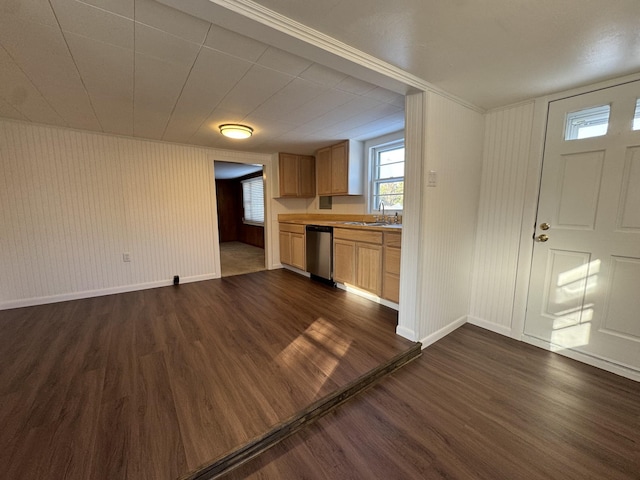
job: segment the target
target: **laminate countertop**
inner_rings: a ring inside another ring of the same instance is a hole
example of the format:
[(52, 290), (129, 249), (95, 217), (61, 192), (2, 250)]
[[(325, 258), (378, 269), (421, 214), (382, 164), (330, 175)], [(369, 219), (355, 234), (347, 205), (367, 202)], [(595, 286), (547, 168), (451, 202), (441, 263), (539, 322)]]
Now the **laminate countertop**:
[(392, 231), (401, 233), (402, 229), (402, 224), (388, 224), (380, 222), (376, 222), (374, 216), (352, 215), (348, 215), (342, 216), (348, 218), (327, 218), (329, 215), (318, 215), (317, 217), (312, 214), (303, 215), (287, 214), (280, 214), (278, 218), (279, 223), (283, 223), (303, 225), (311, 225), (330, 226), (336, 228), (343, 228), (363, 230), (382, 231)]

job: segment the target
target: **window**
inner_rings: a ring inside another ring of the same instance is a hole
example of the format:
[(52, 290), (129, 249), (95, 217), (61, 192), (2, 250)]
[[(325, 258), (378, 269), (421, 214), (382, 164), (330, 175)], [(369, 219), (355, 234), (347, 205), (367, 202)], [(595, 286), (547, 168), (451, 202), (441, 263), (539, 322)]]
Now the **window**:
[(243, 222), (248, 224), (263, 225), (264, 223), (264, 190), (262, 176), (251, 178), (246, 180), (242, 180), (242, 185), (243, 207), (244, 211)]
[(371, 165), (372, 169), (370, 199), (370, 211), (382, 211), (382, 205), (383, 203), (385, 212), (395, 212), (403, 210), (404, 190), (404, 174), (405, 154), (404, 139), (402, 139), (372, 146), (370, 150), (371, 154)]
[(635, 114), (634, 114), (632, 130), (640, 130), (640, 99), (638, 99), (636, 103)]
[(610, 109), (610, 105), (604, 105), (570, 113), (567, 116), (565, 135), (565, 140), (570, 140), (581, 139), (605, 135), (607, 134)]

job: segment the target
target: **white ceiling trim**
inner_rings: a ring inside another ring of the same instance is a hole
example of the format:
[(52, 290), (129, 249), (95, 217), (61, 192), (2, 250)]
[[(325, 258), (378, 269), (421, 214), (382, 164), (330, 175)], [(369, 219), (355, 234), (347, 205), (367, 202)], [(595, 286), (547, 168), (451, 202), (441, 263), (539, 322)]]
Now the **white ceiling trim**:
[[(251, 0), (159, 0), (159, 2), (226, 28), (232, 27), (237, 32), (322, 64), (359, 79), (370, 82), (399, 93), (405, 94), (417, 91), (434, 92), (459, 104), (481, 113), (485, 110), (467, 101), (449, 93), (414, 75), (305, 25), (256, 3)], [(306, 54), (293, 43), (292, 38), (307, 46)], [(225, 14), (216, 6), (240, 16), (244, 21)], [(313, 55), (308, 49), (310, 45), (324, 54), (317, 52)], [(256, 28), (256, 24), (267, 27), (270, 32)], [(274, 31), (285, 35), (285, 39), (273, 34)], [(377, 82), (370, 77), (373, 72), (377, 78)]]

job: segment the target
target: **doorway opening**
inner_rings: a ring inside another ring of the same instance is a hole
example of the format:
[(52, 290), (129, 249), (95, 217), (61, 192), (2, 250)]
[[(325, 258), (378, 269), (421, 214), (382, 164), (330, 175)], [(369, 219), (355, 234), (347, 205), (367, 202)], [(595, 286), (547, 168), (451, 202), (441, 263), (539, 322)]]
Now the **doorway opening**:
[(215, 161), (214, 166), (215, 177), (220, 254), (221, 276), (225, 277), (250, 273), (266, 269), (265, 254), (264, 201), (264, 188), (263, 173), (264, 167), (260, 165)]

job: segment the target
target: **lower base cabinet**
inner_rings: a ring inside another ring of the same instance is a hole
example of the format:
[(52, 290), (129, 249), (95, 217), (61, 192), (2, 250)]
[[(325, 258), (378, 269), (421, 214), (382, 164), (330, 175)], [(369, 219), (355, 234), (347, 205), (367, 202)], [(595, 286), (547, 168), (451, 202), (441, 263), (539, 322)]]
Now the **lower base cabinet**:
[(383, 290), (382, 297), (395, 303), (399, 303), (400, 268), (401, 248), (401, 234), (394, 232), (384, 232), (384, 244), (383, 279)]
[(349, 284), (378, 295), (382, 295), (382, 232), (369, 232), (360, 230), (334, 228), (334, 280), (340, 283)]
[(361, 229), (346, 229), (334, 228), (334, 281), (341, 283), (351, 285), (372, 293), (392, 302), (399, 303), (400, 266), (401, 248), (401, 232), (389, 232), (369, 231)]
[(280, 251), (280, 259), (281, 263), (295, 267), (301, 270), (306, 270), (305, 235), (305, 226), (298, 224), (285, 224), (281, 223), (279, 235)]
[(355, 285), (356, 263), (355, 242), (353, 241), (335, 238), (335, 228), (334, 230), (334, 263), (333, 267), (334, 271), (334, 280), (339, 283)]

